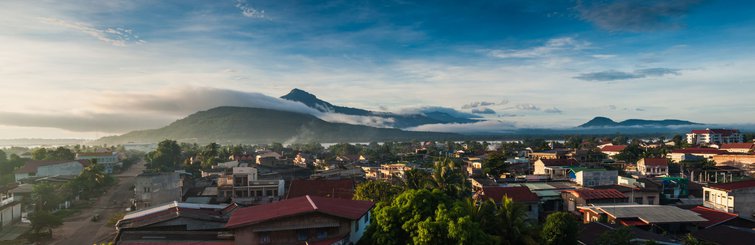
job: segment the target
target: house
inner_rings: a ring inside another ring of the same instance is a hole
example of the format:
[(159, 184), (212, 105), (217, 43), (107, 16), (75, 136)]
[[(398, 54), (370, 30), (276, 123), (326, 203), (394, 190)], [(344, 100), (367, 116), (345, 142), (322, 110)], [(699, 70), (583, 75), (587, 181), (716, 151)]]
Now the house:
[(675, 162), (690, 161), (706, 159), (713, 159), (714, 156), (729, 153), (722, 150), (711, 148), (688, 148), (684, 149), (673, 150), (667, 157), (668, 157)]
[(474, 194), (473, 199), (480, 201), (485, 201), (489, 199), (493, 200), (495, 203), (500, 205), (504, 196), (511, 198), (513, 202), (523, 205), (527, 208), (527, 219), (533, 222), (537, 222), (539, 214), (539, 205), (540, 201), (539, 197), (528, 188), (520, 186), (505, 187), (495, 186), (485, 186)]
[(687, 134), (686, 133), (687, 143), (695, 145), (720, 144), (727, 143), (743, 143), (743, 136), (738, 129), (713, 129), (707, 128), (703, 130), (693, 130)]
[(755, 180), (747, 180), (742, 181), (718, 184), (713, 184), (703, 188), (703, 204), (705, 207), (725, 212), (735, 213), (742, 218), (755, 221), (755, 193)]
[(738, 219), (738, 215), (736, 214), (721, 211), (701, 206), (696, 206), (688, 210), (699, 214), (699, 215), (708, 221), (696, 223), (699, 227), (705, 229), (709, 228), (726, 223), (733, 220)]
[(548, 175), (552, 179), (566, 179), (568, 175), (569, 169), (564, 167), (571, 166), (578, 166), (578, 161), (571, 159), (539, 159), (534, 162), (534, 175)]
[[(619, 229), (623, 225), (612, 224), (608, 224), (601, 222), (590, 222), (590, 223), (582, 225), (578, 235), (578, 243), (584, 245), (599, 245), (600, 236), (595, 234), (601, 234)], [(680, 242), (662, 235), (643, 230), (636, 227), (629, 227), (629, 232), (631, 236), (630, 244), (653, 244), (676, 245), (680, 245)]]
[(80, 152), (75, 155), (75, 160), (87, 160), (98, 165), (102, 165), (105, 173), (113, 173), (113, 169), (117, 166), (122, 167), (122, 163), (120, 160), (117, 152), (113, 152), (107, 151), (109, 152)]
[(399, 178), (403, 179), (404, 177), (404, 173), (407, 171), (411, 170), (412, 168), (402, 163), (397, 163), (395, 164), (381, 164), (379, 170), (378, 174), (379, 174), (378, 178), (384, 180), (390, 180), (394, 178)]
[(634, 186), (622, 185), (623, 184), (612, 185), (596, 186), (592, 188), (597, 189), (613, 189), (618, 191), (628, 197), (628, 201), (636, 204), (653, 205), (660, 205), (660, 187), (650, 183), (636, 182)]
[(230, 245), (235, 244), (233, 234), (225, 226), (232, 213), (237, 210), (238, 206), (234, 204), (226, 205), (213, 205), (172, 202), (127, 214), (115, 224), (117, 234), (114, 240), (116, 244), (123, 245), (150, 244), (199, 244)]
[(585, 149), (576, 149), (571, 151), (566, 154), (567, 159), (573, 159), (579, 162), (600, 162), (605, 159), (605, 155), (603, 153), (596, 151)]
[(591, 168), (582, 168), (576, 167), (574, 168), (570, 168), (569, 173), (569, 179), (574, 182), (581, 186), (588, 187), (604, 185), (614, 185), (617, 183), (618, 171), (616, 170), (611, 170)]
[(641, 158), (637, 163), (637, 171), (643, 176), (669, 176), (669, 160), (665, 158)]
[(297, 153), (297, 154), (293, 160), (294, 165), (302, 167), (305, 167), (312, 166), (314, 163), (315, 158), (312, 155), (299, 152), (301, 153)]
[(562, 191), (561, 196), (567, 211), (574, 213), (578, 211), (578, 207), (596, 204), (624, 204), (628, 202), (628, 197), (622, 193), (614, 189), (592, 189), (584, 188), (582, 189), (570, 190)]
[(479, 160), (475, 161), (470, 159), (466, 162), (467, 166), (467, 170), (468, 176), (481, 176), (483, 175), (482, 164)]
[(351, 179), (339, 179), (337, 180), (295, 180), (291, 181), (289, 189), (287, 193), (286, 199), (294, 198), (308, 195), (311, 196), (317, 196), (331, 198), (353, 199), (355, 188), (355, 182)]
[(600, 150), (601, 152), (610, 158), (615, 158), (615, 156), (621, 153), (627, 146), (628, 145), (607, 145), (600, 148)]
[(223, 202), (232, 201), (244, 205), (254, 205), (272, 202), (282, 199), (285, 195), (285, 187), (283, 179), (258, 179), (258, 169), (254, 167), (234, 167), (230, 174), (221, 175), (217, 179), (217, 201)]
[(726, 225), (719, 225), (711, 228), (699, 230), (691, 233), (695, 238), (701, 241), (710, 242), (714, 244), (739, 245), (751, 245), (755, 239), (755, 230)]
[(147, 172), (137, 175), (134, 191), (135, 192), (134, 207), (139, 210), (166, 203), (182, 201), (183, 191), (183, 184), (179, 173), (175, 172), (168, 172), (156, 173)]
[(520, 185), (529, 189), (539, 197), (541, 205), (541, 216), (546, 216), (551, 213), (564, 210), (564, 202), (562, 198), (561, 191), (574, 190), (578, 188), (578, 187), (575, 183), (566, 181), (560, 181), (558, 182), (529, 182)]
[(560, 150), (550, 150), (546, 151), (534, 152), (529, 153), (530, 160), (532, 161), (536, 161), (542, 159), (567, 159), (567, 158), (566, 154), (570, 152), (567, 150), (558, 149)]
[(0, 200), (0, 230), (3, 230), (3, 228), (14, 224), (20, 221), (22, 216), (21, 205), (21, 199), (13, 196), (9, 196)]
[(734, 143), (722, 144), (720, 148), (718, 149), (726, 151), (730, 153), (752, 153), (755, 149), (755, 143), (751, 142), (746, 142), (748, 143)]
[(89, 162), (85, 160), (44, 160), (40, 161), (36, 160), (26, 162), (26, 164), (14, 172), (16, 181), (18, 182), (26, 178), (39, 177), (64, 176), (78, 176), (84, 168), (89, 165)]
[(697, 213), (674, 206), (666, 205), (642, 205), (631, 204), (627, 205), (602, 205), (582, 206), (578, 208), (583, 215), (583, 223), (589, 223), (604, 220), (609, 224), (620, 224), (626, 226), (631, 226), (641, 228), (648, 230), (656, 230), (660, 232), (666, 232), (674, 234), (684, 234), (696, 230), (695, 223), (708, 221)]
[(366, 201), (319, 197), (307, 195), (268, 204), (242, 208), (233, 213), (225, 227), (233, 232), (237, 244), (307, 244), (355, 244), (362, 236), (369, 225), (371, 217), (370, 212), (375, 203)]
[(690, 173), (691, 180), (700, 183), (717, 183), (734, 182), (736, 178), (737, 181), (745, 178), (745, 171), (739, 168), (732, 166), (715, 166), (711, 169), (706, 169), (701, 171)]
[(261, 151), (263, 152), (258, 152), (255, 159), (256, 159), (256, 164), (261, 165), (273, 165), (278, 164), (279, 161), (282, 157), (282, 155), (276, 152), (270, 151)]

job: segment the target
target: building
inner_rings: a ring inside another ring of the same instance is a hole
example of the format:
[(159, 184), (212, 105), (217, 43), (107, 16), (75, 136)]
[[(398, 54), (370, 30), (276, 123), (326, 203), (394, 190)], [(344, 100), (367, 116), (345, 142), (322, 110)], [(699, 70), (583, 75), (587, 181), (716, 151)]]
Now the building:
[(14, 172), (16, 182), (20, 181), (27, 178), (40, 177), (69, 176), (77, 176), (80, 174), (84, 167), (89, 165), (89, 162), (84, 160), (45, 160), (41, 161), (33, 160), (27, 162), (24, 166), (18, 169)]
[(607, 145), (600, 148), (600, 150), (601, 152), (610, 158), (615, 158), (615, 156), (621, 153), (627, 146), (628, 145)]
[(340, 179), (336, 180), (295, 180), (291, 181), (289, 189), (287, 193), (286, 199), (296, 198), (303, 196), (317, 196), (331, 198), (353, 199), (355, 188), (355, 182), (350, 179)]
[(547, 175), (551, 177), (551, 179), (566, 179), (568, 175), (569, 169), (565, 167), (574, 166), (578, 166), (578, 161), (571, 159), (539, 159), (534, 162), (534, 175)]
[(601, 220), (606, 220), (608, 224), (620, 224), (626, 226), (640, 227), (649, 230), (660, 228), (658, 231), (667, 232), (674, 234), (684, 234), (696, 230), (695, 223), (708, 221), (697, 213), (674, 206), (666, 205), (641, 205), (632, 204), (628, 205), (601, 205), (585, 206), (579, 207), (579, 211), (583, 214), (582, 218), (584, 223), (597, 222)]
[(703, 187), (703, 205), (708, 208), (730, 213), (736, 213), (739, 217), (750, 220), (755, 220), (755, 192), (755, 180), (748, 180), (744, 181), (708, 185), (708, 187)]
[(270, 151), (262, 151), (257, 153), (256, 158), (256, 164), (261, 165), (273, 165), (278, 164), (282, 157), (282, 155), (276, 152)]
[(542, 159), (567, 159), (567, 158), (566, 154), (570, 152), (567, 150), (550, 150), (546, 151), (528, 153), (531, 161), (536, 161)]
[(242, 208), (233, 213), (225, 227), (233, 231), (236, 244), (282, 244), (331, 244), (355, 244), (362, 236), (369, 225), (371, 217), (370, 212), (374, 205), (371, 201), (350, 200), (334, 198), (327, 198), (308, 195), (263, 205)]
[(162, 204), (173, 202), (178, 202), (182, 201), (183, 191), (183, 185), (181, 177), (179, 173), (175, 172), (149, 173), (145, 172), (137, 176), (134, 190), (135, 194), (134, 207), (139, 210)]
[(703, 130), (692, 130), (691, 133), (686, 134), (688, 144), (699, 145), (717, 144), (734, 143), (743, 143), (743, 136), (738, 129), (713, 129), (707, 128)]
[[(614, 224), (608, 224), (600, 222), (590, 222), (592, 223), (582, 224), (578, 237), (578, 244), (585, 245), (601, 245), (600, 236), (595, 234), (601, 234), (613, 231), (625, 226)], [(640, 229), (636, 227), (629, 227), (630, 239), (628, 244), (652, 244), (675, 245), (682, 245), (679, 241), (669, 238), (665, 236)]]
[(224, 227), (232, 213), (239, 207), (235, 204), (227, 205), (212, 205), (172, 202), (139, 211), (126, 214), (115, 226), (117, 233), (115, 243), (121, 245), (152, 244), (199, 244), (230, 245), (235, 244), (233, 234)]
[(297, 154), (293, 160), (294, 165), (302, 167), (305, 167), (312, 166), (314, 163), (315, 158), (312, 155), (299, 152), (301, 153), (297, 153)]
[(539, 197), (528, 188), (520, 186), (510, 187), (488, 186), (484, 186), (474, 194), (474, 199), (480, 201), (493, 200), (496, 204), (500, 205), (504, 197), (511, 198), (513, 202), (523, 205), (527, 208), (527, 219), (533, 222), (537, 222), (539, 215), (539, 205), (540, 201)]
[(102, 165), (105, 173), (112, 173), (115, 166), (122, 166), (122, 163), (119, 158), (118, 153), (114, 152), (80, 152), (76, 154), (76, 160), (88, 160), (99, 165)]
[(632, 203), (644, 205), (660, 205), (660, 187), (659, 187), (651, 183), (636, 182), (634, 186), (629, 186), (622, 184), (614, 185), (596, 186), (592, 188), (597, 189), (613, 189), (618, 191), (628, 197), (628, 201)]
[(616, 170), (597, 169), (585, 168), (571, 168), (569, 174), (569, 178), (574, 182), (580, 185), (580, 186), (589, 187), (605, 185), (614, 185), (617, 183), (618, 171)]
[(398, 163), (394, 164), (382, 164), (380, 165), (379, 174), (378, 178), (384, 180), (390, 180), (394, 178), (404, 178), (404, 173), (407, 171), (411, 170), (412, 168), (402, 163)]
[(728, 152), (722, 150), (711, 148), (688, 148), (684, 149), (673, 150), (667, 157), (668, 157), (675, 162), (690, 161), (700, 160), (707, 159), (713, 159), (714, 156), (722, 154), (727, 154)]
[(669, 160), (665, 158), (641, 158), (637, 163), (637, 171), (643, 176), (669, 176)]
[(581, 189), (562, 191), (561, 195), (567, 211), (575, 213), (578, 211), (577, 207), (599, 204), (624, 204), (628, 202), (628, 197), (622, 193), (614, 189), (592, 189), (585, 188)]
[(0, 230), (3, 230), (3, 228), (14, 224), (20, 221), (22, 216), (21, 205), (21, 200), (12, 196), (8, 197), (0, 200)]
[(718, 149), (726, 151), (730, 153), (752, 153), (755, 149), (755, 143), (749, 142), (747, 143), (734, 143), (722, 144), (720, 148)]

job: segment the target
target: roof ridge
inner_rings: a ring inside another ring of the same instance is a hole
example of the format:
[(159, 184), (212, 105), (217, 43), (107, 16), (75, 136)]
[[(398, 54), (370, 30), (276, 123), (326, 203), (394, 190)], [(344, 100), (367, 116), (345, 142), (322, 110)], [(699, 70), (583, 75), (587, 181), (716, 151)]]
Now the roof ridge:
[(314, 210), (318, 210), (318, 208), (314, 202), (310, 197), (309, 195), (304, 196), (306, 197), (306, 198), (309, 202), (313, 208)]

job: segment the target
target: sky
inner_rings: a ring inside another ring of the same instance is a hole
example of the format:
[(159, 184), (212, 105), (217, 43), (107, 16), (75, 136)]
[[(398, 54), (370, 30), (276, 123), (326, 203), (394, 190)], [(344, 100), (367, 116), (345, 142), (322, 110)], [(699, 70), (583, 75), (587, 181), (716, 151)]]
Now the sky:
[(601, 115), (618, 121), (632, 118), (655, 119), (680, 119), (704, 123), (755, 124), (755, 105), (752, 101), (755, 88), (755, 18), (752, 1), (679, 0), (541, 1), (516, 0), (512, 1), (297, 1), (215, 0), (211, 1), (97, 0), (43, 1), (5, 0), (0, 3), (0, 138), (95, 138), (134, 130), (160, 127), (199, 110), (225, 105), (281, 108), (313, 114), (327, 120), (380, 126), (376, 120), (315, 112), (276, 98), (297, 87), (337, 105), (401, 113), (434, 106), (479, 115), (489, 120), (475, 125), (429, 125), (422, 129), (463, 131), (467, 128), (573, 127)]

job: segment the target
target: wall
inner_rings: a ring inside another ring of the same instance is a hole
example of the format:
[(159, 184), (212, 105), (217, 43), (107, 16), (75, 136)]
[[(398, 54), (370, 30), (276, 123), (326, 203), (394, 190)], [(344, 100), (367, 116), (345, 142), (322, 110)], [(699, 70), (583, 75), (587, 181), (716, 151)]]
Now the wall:
[[(357, 220), (353, 221), (351, 221), (351, 230), (350, 234), (349, 241), (354, 243), (355, 245), (363, 235), (365, 231), (370, 223), (371, 215), (371, 214), (368, 210), (368, 212)], [(359, 228), (357, 231), (356, 227), (356, 223), (359, 223)]]
[(580, 185), (587, 187), (607, 185), (613, 185), (617, 184), (618, 172), (615, 170), (610, 170), (606, 171), (581, 171), (577, 173), (576, 178), (576, 182)]
[(59, 164), (38, 167), (37, 171), (36, 176), (50, 176), (71, 175), (79, 175), (83, 169), (83, 167), (81, 163), (77, 161), (68, 162)]
[(748, 220), (755, 221), (753, 214), (755, 214), (755, 197), (755, 188), (747, 188), (743, 189), (735, 190), (733, 194), (734, 196), (734, 206), (735, 212), (737, 212), (740, 217)]
[(727, 162), (737, 162), (749, 164), (755, 164), (755, 155), (717, 155), (712, 158), (717, 164), (721, 164)]
[(3, 227), (8, 226), (17, 222), (20, 221), (21, 217), (21, 203), (17, 202), (13, 203), (6, 205), (2, 207), (0, 207), (0, 227)]
[(142, 209), (146, 207), (158, 205), (169, 202), (182, 200), (182, 191), (180, 187), (180, 177), (179, 173), (170, 172), (172, 173), (158, 173), (142, 174), (136, 177), (135, 191), (135, 195), (137, 203), (137, 209)]
[[(235, 243), (240, 245), (255, 244), (260, 244), (260, 235), (265, 234), (270, 238), (270, 245), (283, 244), (304, 244), (304, 242), (298, 240), (298, 233), (301, 229), (291, 228), (294, 227), (302, 227), (308, 231), (310, 241), (317, 240), (315, 234), (318, 229), (324, 229), (328, 231), (326, 239), (339, 238), (344, 237), (350, 233), (353, 223), (349, 220), (317, 213), (310, 213), (286, 218), (282, 218), (240, 228), (234, 229)], [(338, 224), (338, 227), (322, 228), (305, 228), (310, 227), (322, 226), (326, 224)], [(363, 230), (361, 225), (359, 230)]]

